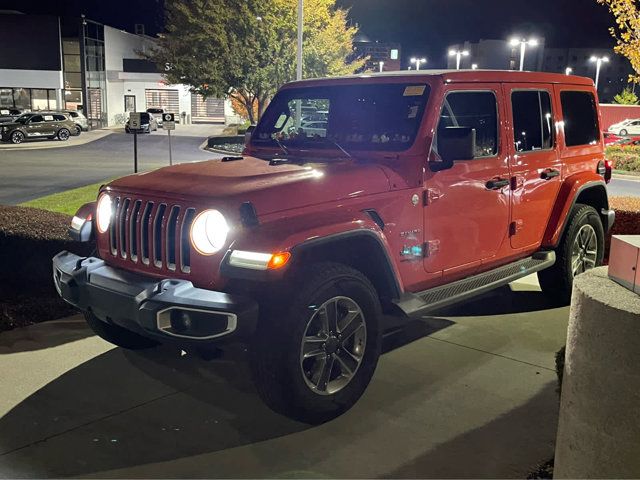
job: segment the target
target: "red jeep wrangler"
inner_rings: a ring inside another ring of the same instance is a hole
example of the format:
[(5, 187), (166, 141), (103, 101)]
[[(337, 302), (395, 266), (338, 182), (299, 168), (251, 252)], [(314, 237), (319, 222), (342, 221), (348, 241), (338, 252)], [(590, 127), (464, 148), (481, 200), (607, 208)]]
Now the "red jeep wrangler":
[(604, 235), (616, 217), (609, 208), (606, 186), (610, 172), (604, 157), (597, 96), (591, 79), (556, 74), (497, 71), (421, 71), (295, 82), (281, 88), (248, 140), (243, 157), (183, 164), (116, 180), (102, 188), (96, 202), (82, 207), (69, 229), (75, 239), (97, 241), (97, 257), (81, 258), (64, 251), (53, 259), (55, 285), (63, 299), (83, 311), (89, 325), (101, 337), (124, 348), (135, 349), (171, 342), (186, 350), (202, 350), (234, 341), (247, 342), (258, 393), (272, 409), (305, 422), (323, 422), (349, 409), (363, 393), (376, 369), (387, 314), (408, 319), (472, 297), (537, 271), (543, 291), (566, 302), (574, 276), (603, 262)]

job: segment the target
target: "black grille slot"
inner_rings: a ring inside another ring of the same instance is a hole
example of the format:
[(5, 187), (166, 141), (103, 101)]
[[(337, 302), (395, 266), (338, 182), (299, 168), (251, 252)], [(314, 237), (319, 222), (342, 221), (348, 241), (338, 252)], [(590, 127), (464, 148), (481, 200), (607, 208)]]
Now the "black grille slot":
[(195, 215), (195, 208), (188, 208), (185, 213), (182, 223), (180, 233), (180, 247), (181, 269), (184, 273), (190, 273), (190, 254), (191, 250), (190, 235), (190, 231)]
[(120, 210), (118, 218), (119, 225), (119, 248), (120, 254), (123, 259), (127, 259), (127, 217), (128, 211), (130, 204), (130, 199), (128, 198), (122, 202), (122, 206)]
[(141, 223), (141, 257), (144, 264), (149, 264), (149, 233), (151, 214), (153, 209), (154, 203), (152, 202), (148, 202), (145, 207), (142, 218)]
[(153, 250), (154, 266), (161, 268), (162, 266), (162, 225), (166, 208), (166, 204), (160, 204), (157, 209), (154, 221), (153, 230)]
[(117, 239), (117, 226), (116, 226), (118, 215), (120, 203), (120, 197), (113, 199), (113, 216), (110, 222), (109, 233), (110, 246), (110, 250), (112, 255), (116, 256), (118, 252)]
[(138, 262), (138, 222), (139, 214), (141, 206), (141, 201), (137, 199), (134, 204), (129, 220), (129, 247), (130, 257), (134, 262)]
[(177, 228), (178, 218), (180, 211), (180, 206), (173, 206), (170, 211), (170, 212), (166, 227), (166, 260), (167, 268), (174, 271), (176, 268), (176, 248)]

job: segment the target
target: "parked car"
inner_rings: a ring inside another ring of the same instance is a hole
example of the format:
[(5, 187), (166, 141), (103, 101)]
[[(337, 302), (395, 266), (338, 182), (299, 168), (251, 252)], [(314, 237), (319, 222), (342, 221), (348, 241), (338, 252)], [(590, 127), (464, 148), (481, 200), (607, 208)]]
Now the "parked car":
[(640, 136), (635, 136), (633, 137), (622, 137), (620, 138), (616, 141), (610, 144), (609, 146), (618, 146), (623, 147), (636, 146), (640, 145)]
[(74, 122), (67, 116), (61, 113), (35, 112), (20, 115), (14, 122), (0, 124), (0, 133), (2, 141), (8, 141), (15, 144), (23, 143), (26, 139), (37, 138), (42, 138), (57, 139), (65, 142), (76, 131)]
[[(196, 353), (243, 341), (250, 354), (252, 377), (262, 398), (273, 410), (313, 424), (336, 417), (354, 405), (371, 380), (380, 355), (382, 334), (388, 329), (537, 272), (543, 292), (558, 301), (568, 302), (574, 277), (603, 263), (605, 235), (615, 220), (605, 189), (611, 173), (604, 161), (604, 146), (599, 126), (598, 100), (592, 79), (558, 74), (504, 71), (421, 71), (301, 81), (284, 86), (273, 98), (256, 128), (251, 131), (243, 155), (197, 163), (186, 163), (116, 180), (102, 187), (96, 201), (81, 207), (74, 217), (70, 231), (76, 241), (96, 241), (96, 254), (88, 259), (63, 251), (53, 259), (53, 278), (60, 296), (83, 312), (88, 324), (100, 337), (129, 350), (170, 343)], [(329, 111), (325, 137), (289, 130), (304, 104), (309, 108), (316, 102)]]
[(622, 136), (633, 135), (640, 135), (640, 119), (633, 119), (629, 120), (626, 120), (617, 124), (612, 125), (608, 130), (611, 133)]
[(603, 132), (604, 142), (605, 146), (608, 146), (614, 144), (624, 138), (622, 137), (609, 132)]
[[(157, 120), (153, 114), (146, 112), (141, 112), (141, 127), (138, 133), (151, 133), (151, 131), (158, 131), (158, 124)], [(125, 125), (125, 133), (132, 133), (132, 130), (130, 128), (130, 122), (128, 119)]]
[(156, 120), (159, 127), (162, 127), (163, 122), (163, 118), (162, 114), (166, 111), (162, 108), (154, 107), (147, 109), (147, 112), (152, 114)]
[(85, 131), (85, 132), (89, 130), (89, 124), (87, 119), (83, 112), (81, 112), (74, 110), (65, 110), (61, 112), (70, 117), (74, 122), (76, 127), (76, 133), (78, 136), (81, 132)]
[(23, 113), (21, 110), (13, 108), (0, 108), (0, 123), (12, 122)]

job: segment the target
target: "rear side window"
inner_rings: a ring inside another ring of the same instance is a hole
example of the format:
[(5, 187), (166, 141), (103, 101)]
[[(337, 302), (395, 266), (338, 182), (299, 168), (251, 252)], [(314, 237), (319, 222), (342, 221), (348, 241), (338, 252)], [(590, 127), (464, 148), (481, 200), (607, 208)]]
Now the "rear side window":
[(595, 99), (592, 93), (588, 92), (574, 91), (564, 91), (560, 94), (564, 120), (565, 141), (567, 146), (592, 145), (597, 143), (600, 138), (600, 133)]
[(57, 114), (53, 116), (56, 121), (63, 121), (68, 119), (64, 116), (65, 115)]
[(470, 127), (476, 130), (476, 154), (474, 158), (494, 156), (498, 151), (498, 132), (497, 107), (496, 98), (493, 92), (454, 92), (448, 94), (445, 99), (438, 127), (438, 132), (449, 127)]
[(553, 148), (553, 115), (550, 94), (546, 91), (517, 91), (512, 93), (512, 106), (514, 126), (514, 142), (516, 151), (521, 152), (525, 152), (539, 150), (544, 150)]

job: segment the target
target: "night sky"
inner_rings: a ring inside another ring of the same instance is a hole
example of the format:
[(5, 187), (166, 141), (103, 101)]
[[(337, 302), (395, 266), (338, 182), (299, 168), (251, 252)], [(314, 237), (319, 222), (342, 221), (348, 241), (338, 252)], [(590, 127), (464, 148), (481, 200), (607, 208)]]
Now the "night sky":
[[(428, 56), (430, 67), (440, 67), (446, 65), (446, 47), (451, 44), (471, 40), (508, 38), (514, 34), (544, 36), (548, 46), (561, 47), (608, 47), (614, 45), (607, 28), (612, 24), (612, 18), (606, 8), (597, 4), (595, 0), (338, 0), (339, 5), (351, 8), (351, 18), (371, 40), (401, 42), (405, 59), (415, 55)], [(83, 12), (91, 19), (113, 26), (132, 31), (134, 23), (145, 23), (148, 33), (154, 34), (162, 29), (162, 0), (0, 0), (0, 9), (13, 9), (29, 13), (49, 13), (65, 15), (78, 15)]]

